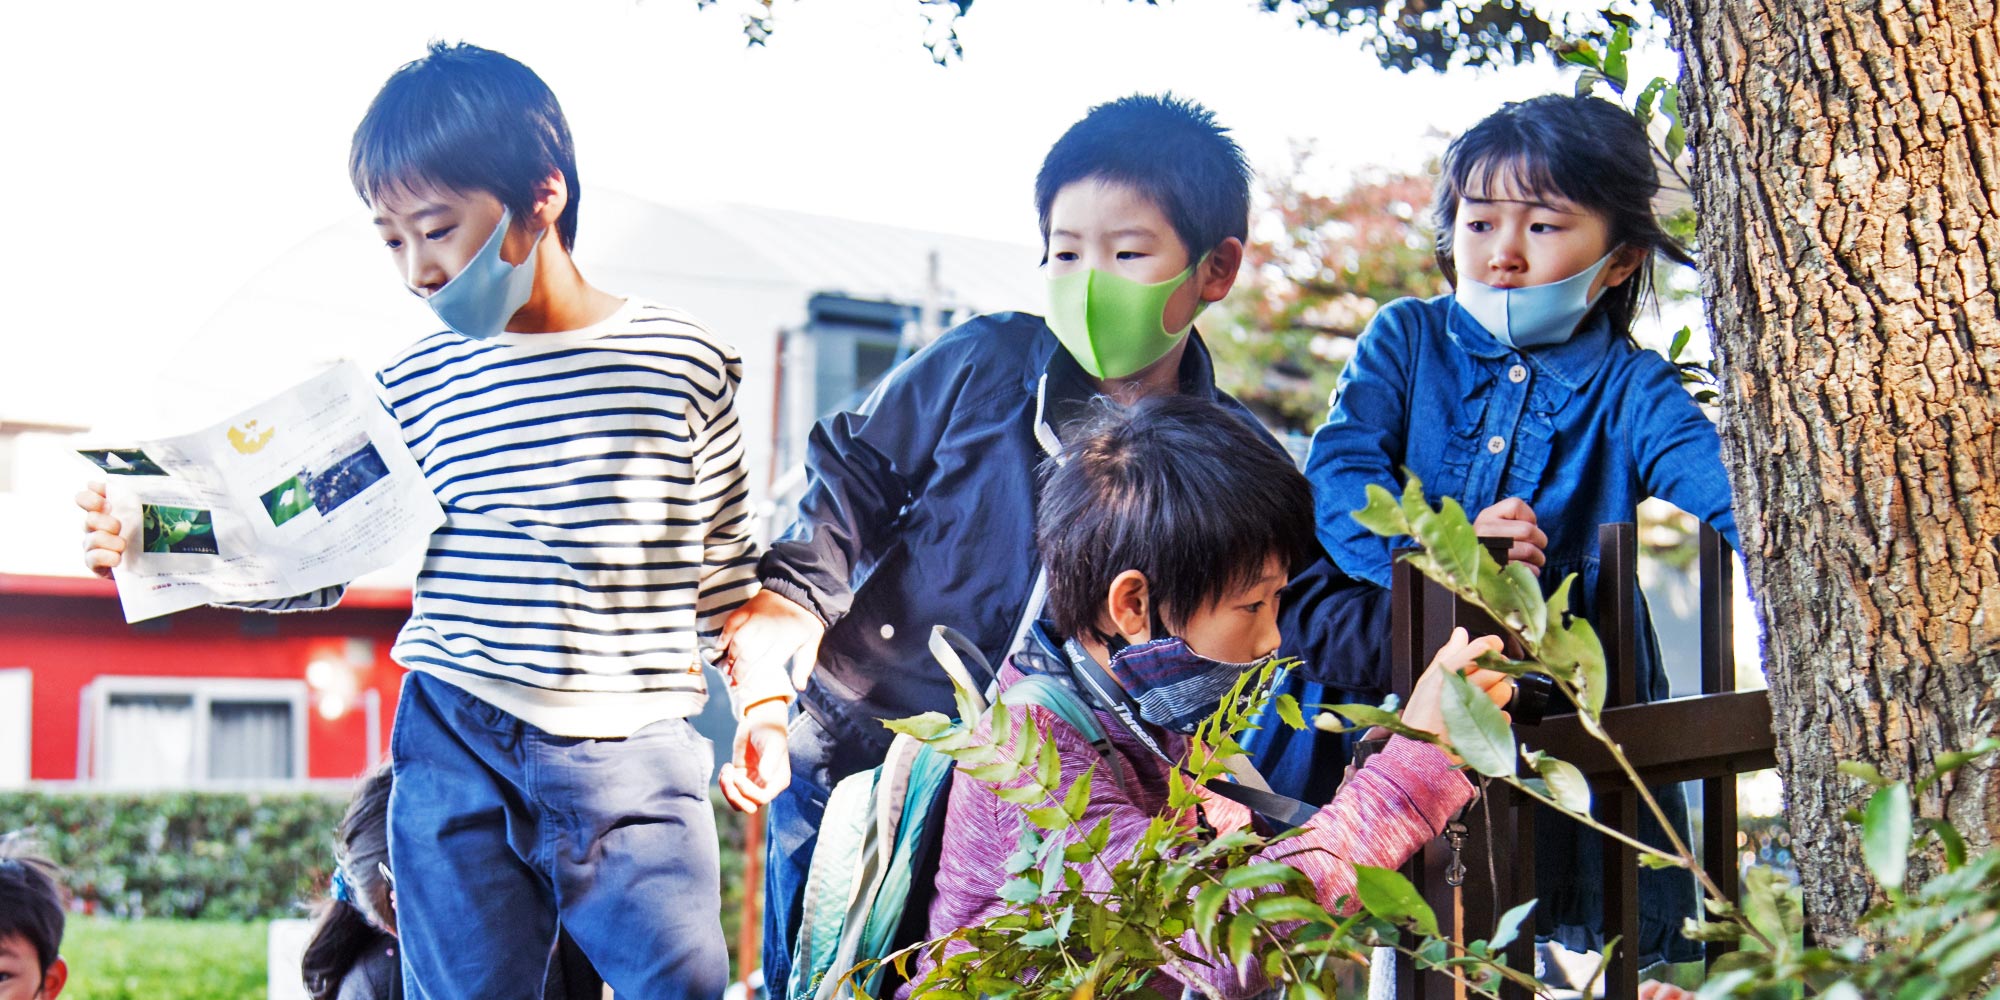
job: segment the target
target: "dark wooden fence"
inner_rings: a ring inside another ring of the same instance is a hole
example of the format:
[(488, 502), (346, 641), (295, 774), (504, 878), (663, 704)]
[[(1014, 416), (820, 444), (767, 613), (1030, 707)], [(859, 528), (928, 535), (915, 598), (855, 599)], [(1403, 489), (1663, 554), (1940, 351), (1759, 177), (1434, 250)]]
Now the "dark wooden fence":
[[(1701, 695), (1640, 705), (1634, 670), (1638, 632), (1637, 531), (1631, 523), (1600, 527), (1599, 620), (1593, 622), (1605, 646), (1610, 684), (1603, 724), (1644, 781), (1653, 786), (1693, 780), (1703, 784), (1701, 853), (1709, 878), (1733, 898), (1738, 877), (1735, 775), (1774, 766), (1770, 705), (1765, 691), (1734, 691), (1732, 550), (1706, 525), (1700, 535)], [(1446, 935), (1462, 930), (1462, 941), (1490, 937), (1500, 914), (1535, 896), (1535, 804), (1496, 782), (1485, 805), (1468, 810), (1463, 856), (1467, 871), (1459, 892), (1445, 882), (1452, 851), (1443, 841), (1434, 841), (1404, 869), (1438, 915)], [(1406, 699), (1416, 678), (1456, 625), (1476, 635), (1496, 632), (1490, 618), (1398, 561), (1393, 580), (1393, 689)], [(1550, 716), (1538, 726), (1518, 726), (1521, 742), (1578, 766), (1591, 784), (1600, 820), (1636, 838), (1641, 803), (1611, 755), (1585, 732), (1573, 713)], [(1605, 935), (1621, 939), (1603, 980), (1605, 997), (1626, 998), (1637, 996), (1638, 866), (1634, 850), (1604, 837)], [(1455, 995), (1448, 977), (1434, 973), (1412, 974), (1406, 970), (1398, 978), (1398, 1000), (1439, 1000)], [(1507, 950), (1510, 967), (1533, 970), (1534, 937), (1531, 926)], [(1528, 992), (1506, 985), (1502, 997), (1526, 997)], [(1711, 942), (1707, 955), (1711, 961), (1727, 949)]]

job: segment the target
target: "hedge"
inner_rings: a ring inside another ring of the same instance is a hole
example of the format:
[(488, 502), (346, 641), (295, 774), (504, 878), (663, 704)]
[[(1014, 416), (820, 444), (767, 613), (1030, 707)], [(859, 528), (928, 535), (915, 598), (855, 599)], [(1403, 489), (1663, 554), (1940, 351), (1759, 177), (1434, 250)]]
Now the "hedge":
[[(345, 796), (315, 792), (247, 794), (210, 792), (129, 793), (0, 792), (0, 832), (29, 831), (65, 870), (69, 888), (85, 911), (121, 917), (166, 917), (213, 920), (262, 920), (303, 915), (310, 903), (323, 896), (331, 869), (331, 833), (345, 807)], [(722, 857), (723, 927), (733, 956), (744, 891), (742, 847), (746, 818), (727, 807), (715, 798)]]

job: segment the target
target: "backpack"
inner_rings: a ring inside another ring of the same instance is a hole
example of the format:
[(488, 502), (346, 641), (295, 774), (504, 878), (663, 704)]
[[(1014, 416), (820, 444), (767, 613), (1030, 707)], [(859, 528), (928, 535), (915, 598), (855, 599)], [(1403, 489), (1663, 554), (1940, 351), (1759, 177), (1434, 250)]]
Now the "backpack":
[[(809, 868), (790, 978), (773, 1000), (840, 1000), (855, 996), (848, 974), (863, 962), (878, 961), (927, 936), (930, 887), (934, 884), (954, 760), (911, 736), (897, 734), (880, 766), (844, 778), (830, 794)], [(1092, 710), (1077, 695), (1050, 677), (1031, 673), (999, 694), (1008, 706), (1038, 706), (1058, 716), (1097, 746), (1108, 746), (1108, 738)], [(929, 645), (944, 671), (971, 697), (971, 706), (982, 716), (987, 708), (964, 662), (969, 658), (987, 675), (989, 695), (995, 676), (979, 650), (955, 630), (935, 625)], [(878, 996), (887, 966), (876, 965), (860, 982), (869, 993)]]

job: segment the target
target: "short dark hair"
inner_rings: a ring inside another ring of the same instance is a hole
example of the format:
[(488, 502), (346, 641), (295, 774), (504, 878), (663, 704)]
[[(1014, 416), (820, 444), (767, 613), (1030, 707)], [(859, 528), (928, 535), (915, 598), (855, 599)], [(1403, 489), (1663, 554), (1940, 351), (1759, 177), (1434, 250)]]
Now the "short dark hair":
[(309, 996), (316, 1000), (329, 1000), (340, 993), (340, 985), (361, 955), (397, 927), (390, 899), (391, 885), (381, 873), (389, 860), (386, 819), (394, 779), (391, 765), (387, 761), (362, 777), (334, 834), (333, 852), (336, 868), (354, 896), (351, 900), (331, 899), (321, 909), (302, 957), (301, 969)]
[(0, 939), (20, 935), (35, 949), (44, 975), (59, 957), (65, 922), (64, 913), (66, 894), (61, 885), (59, 868), (37, 853), (32, 843), (19, 834), (0, 838)]
[(1660, 187), (1652, 143), (1635, 117), (1623, 108), (1601, 98), (1547, 95), (1506, 104), (1454, 140), (1446, 150), (1434, 196), (1435, 257), (1444, 275), (1456, 286), (1459, 279), (1452, 258), (1458, 202), (1473, 183), (1489, 183), (1495, 176), (1510, 176), (1529, 193), (1557, 195), (1608, 220), (1612, 245), (1644, 248), (1649, 257), (1633, 278), (1606, 293), (1597, 307), (1608, 313), (1614, 332), (1629, 338), (1642, 296), (1652, 291), (1652, 255), (1656, 253), (1681, 264), (1694, 263), (1686, 249), (1660, 226), (1652, 206)]
[(1155, 203), (1171, 222), (1188, 253), (1190, 264), (1231, 236), (1247, 241), (1251, 171), (1240, 148), (1208, 108), (1170, 94), (1133, 95), (1096, 106), (1064, 133), (1047, 154), (1036, 178), (1035, 195), (1044, 248), (1049, 241), (1052, 204), (1058, 192), (1077, 181), (1102, 180), (1134, 188)]
[(553, 92), (532, 70), (509, 56), (470, 44), (432, 42), (427, 56), (403, 66), (381, 87), (353, 136), (349, 166), (350, 178), (362, 200), (372, 204), (376, 194), (387, 186), (430, 183), (455, 192), (482, 191), (497, 197), (518, 219), (532, 210), (535, 185), (558, 169), (568, 185), (567, 204), (555, 227), (564, 247), (573, 249), (581, 194), (571, 132)]
[(1295, 573), (1305, 566), (1315, 547), (1313, 503), (1309, 484), (1281, 449), (1241, 417), (1206, 399), (1179, 394), (1147, 398), (1127, 408), (1102, 399), (1092, 414), (1066, 432), (1062, 459), (1045, 461), (1037, 521), (1037, 546), (1048, 575), (1047, 612), (1060, 634), (1072, 637), (1096, 632), (1107, 590), (1120, 572), (1136, 569), (1147, 577), (1153, 612), (1170, 630), (1183, 626), (1189, 616), (1259, 578), (1275, 554)]

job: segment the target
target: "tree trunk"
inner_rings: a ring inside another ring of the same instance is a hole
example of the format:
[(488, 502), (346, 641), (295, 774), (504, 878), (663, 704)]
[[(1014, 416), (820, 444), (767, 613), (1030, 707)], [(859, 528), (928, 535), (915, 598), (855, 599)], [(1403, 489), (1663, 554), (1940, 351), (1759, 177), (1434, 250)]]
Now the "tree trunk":
[[(2000, 399), (2000, 333), (1995, 294), (2000, 275), (2000, 12), (1993, 1), (1668, 0), (1675, 39), (1684, 57), (1682, 106), (1690, 119), (1704, 291), (1722, 378), (1722, 432), (1751, 588), (1759, 606), (1787, 803), (1811, 930), (1822, 940), (1848, 932), (1875, 892), (1844, 811), (1863, 803), (1865, 787), (1835, 771), (1839, 760), (1867, 760), (1892, 777), (1927, 774), (1936, 756), (2000, 731), (2000, 471), (1994, 434)], [(1948, 817), (1976, 845), (1990, 844), (2000, 823), (2000, 773), (1989, 759), (1918, 800), (1921, 814)]]

